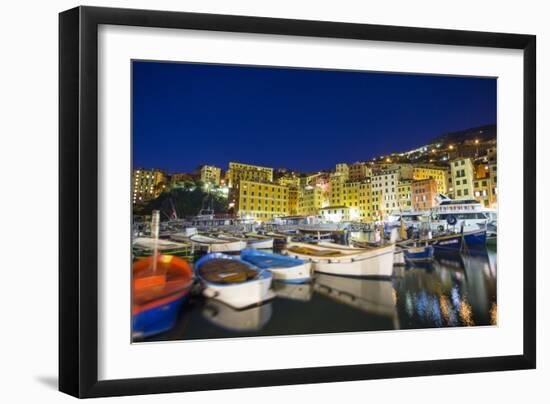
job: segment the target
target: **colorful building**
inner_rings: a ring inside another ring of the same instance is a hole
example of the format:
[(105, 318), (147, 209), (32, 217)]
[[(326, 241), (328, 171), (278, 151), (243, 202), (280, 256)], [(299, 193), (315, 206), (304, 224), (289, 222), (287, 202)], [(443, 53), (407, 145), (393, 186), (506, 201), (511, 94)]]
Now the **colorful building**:
[(200, 180), (204, 183), (208, 183), (216, 185), (220, 184), (221, 173), (221, 169), (217, 167), (209, 165), (203, 165), (200, 169)]
[(398, 205), (400, 210), (408, 210), (412, 209), (412, 184), (413, 180), (409, 179), (400, 179), (398, 183)]
[(400, 178), (398, 170), (388, 170), (386, 171), (381, 171), (379, 174), (373, 175), (371, 192), (373, 200), (372, 208), (376, 221), (387, 217), (391, 212), (399, 209), (398, 202), (398, 183)]
[(363, 162), (357, 162), (349, 165), (349, 181), (358, 181), (363, 180), (372, 176), (372, 170), (367, 163)]
[(273, 169), (271, 168), (253, 165), (234, 162), (229, 162), (229, 169), (227, 174), (228, 184), (227, 184), (231, 189), (237, 186), (240, 180), (257, 181), (269, 182), (273, 182)]
[(414, 166), (412, 178), (413, 180), (434, 179), (436, 183), (437, 192), (441, 194), (446, 194), (448, 191), (447, 185), (448, 183), (448, 173), (447, 168), (443, 167), (439, 167), (423, 165), (418, 166)]
[(163, 171), (154, 169), (134, 169), (132, 177), (132, 200), (133, 204), (144, 202), (155, 199), (159, 196), (166, 187), (166, 176)]
[(474, 167), (470, 158), (461, 158), (451, 161), (451, 171), (453, 190), (453, 195), (455, 199), (472, 199), (474, 196)]
[(431, 208), (437, 205), (437, 197), (438, 193), (436, 180), (432, 178), (428, 178), (430, 179), (413, 180), (411, 187), (412, 202), (412, 206), (413, 210), (426, 210)]
[(268, 182), (245, 180), (241, 179), (238, 183), (237, 190), (238, 197), (236, 200), (235, 210), (238, 216), (242, 218), (252, 219), (259, 222), (269, 221), (276, 217), (280, 217), (289, 215), (289, 191), (288, 187)]
[(304, 216), (314, 216), (318, 215), (321, 208), (324, 207), (323, 192), (321, 188), (316, 186), (309, 186), (304, 187), (299, 190), (298, 195), (297, 214)]

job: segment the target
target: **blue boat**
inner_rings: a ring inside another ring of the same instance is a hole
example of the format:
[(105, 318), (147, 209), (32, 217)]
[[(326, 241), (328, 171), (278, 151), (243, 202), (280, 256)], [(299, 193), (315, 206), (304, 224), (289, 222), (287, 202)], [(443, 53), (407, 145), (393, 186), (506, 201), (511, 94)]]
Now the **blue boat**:
[(487, 232), (484, 228), (480, 230), (468, 232), (463, 234), (464, 241), (468, 247), (478, 248), (486, 245), (487, 237)]
[(163, 304), (142, 312), (133, 316), (132, 323), (133, 338), (145, 338), (171, 330), (175, 326), (178, 314), (183, 303), (187, 299), (187, 295), (173, 300), (169, 301)]
[(258, 268), (268, 270), (272, 273), (273, 279), (289, 283), (299, 284), (311, 281), (311, 263), (307, 262), (303, 260), (248, 248), (241, 251), (241, 259), (252, 264)]
[(421, 246), (415, 246), (406, 248), (403, 250), (404, 254), (406, 260), (410, 262), (428, 262), (433, 261), (434, 253), (434, 247), (430, 245), (425, 245)]
[(435, 237), (429, 240), (424, 241), (429, 241), (432, 246), (438, 251), (442, 252), (449, 251), (460, 251), (463, 246), (463, 234), (453, 234), (451, 235), (446, 235)]

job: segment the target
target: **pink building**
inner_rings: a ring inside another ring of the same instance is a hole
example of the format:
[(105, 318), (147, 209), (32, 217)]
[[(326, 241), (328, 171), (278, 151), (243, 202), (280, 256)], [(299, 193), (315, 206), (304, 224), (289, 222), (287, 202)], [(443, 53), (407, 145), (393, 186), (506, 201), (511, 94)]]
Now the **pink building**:
[(431, 178), (429, 179), (417, 180), (412, 182), (411, 190), (412, 206), (414, 210), (425, 210), (437, 205), (437, 184), (435, 179)]

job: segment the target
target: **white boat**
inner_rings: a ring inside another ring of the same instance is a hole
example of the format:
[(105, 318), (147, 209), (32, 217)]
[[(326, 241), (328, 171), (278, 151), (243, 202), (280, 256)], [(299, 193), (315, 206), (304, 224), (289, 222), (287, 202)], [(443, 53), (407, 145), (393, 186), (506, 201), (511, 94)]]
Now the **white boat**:
[(267, 239), (259, 238), (249, 238), (245, 241), (247, 241), (247, 246), (251, 248), (258, 249), (271, 249), (273, 248), (274, 240), (273, 238), (265, 238)]
[[(269, 290), (273, 279), (271, 272), (264, 270), (260, 270), (251, 264), (243, 261), (238, 257), (220, 253), (211, 253), (206, 255), (196, 262), (195, 267), (195, 271), (204, 288), (202, 293), (206, 297), (220, 301), (238, 310), (247, 308), (261, 304), (275, 297), (274, 291)], [(209, 268), (220, 269), (216, 275), (218, 279), (226, 280), (238, 274), (233, 264), (238, 264), (254, 275), (250, 278), (245, 277), (243, 281), (213, 281), (206, 269), (207, 262)], [(228, 262), (231, 266), (227, 266)]]
[(151, 250), (155, 248), (155, 244), (160, 251), (174, 249), (178, 249), (188, 247), (189, 245), (185, 243), (180, 243), (168, 240), (162, 239), (155, 239), (151, 237), (138, 237), (133, 239), (132, 245), (134, 248), (138, 248)]
[(225, 240), (237, 240), (245, 242), (248, 247), (258, 249), (273, 249), (273, 238), (253, 237), (242, 237), (225, 234), (221, 234), (216, 237)]
[(306, 260), (312, 263), (313, 269), (317, 272), (337, 275), (352, 276), (371, 276), (390, 277), (393, 272), (393, 267), (395, 244), (390, 244), (377, 247), (363, 248), (356, 248), (334, 245), (335, 246), (320, 245), (292, 242), (287, 245), (285, 252), (288, 256)]
[(277, 254), (270, 253), (247, 248), (241, 252), (241, 259), (252, 264), (261, 269), (265, 269), (271, 271), (274, 279), (280, 281), (299, 284), (310, 282), (312, 274), (311, 263), (303, 260)]
[(497, 210), (485, 207), (476, 200), (461, 200), (443, 199), (438, 206), (433, 206), (430, 210), (418, 211), (406, 211), (395, 213), (389, 216), (388, 221), (388, 225), (397, 227), (402, 220), (407, 228), (412, 227), (418, 229), (422, 227), (427, 227), (433, 231), (440, 232), (447, 230), (463, 228), (464, 231), (473, 231), (486, 228), (489, 223), (496, 223), (497, 217)]
[(188, 239), (193, 243), (207, 250), (207, 252), (238, 252), (246, 248), (246, 242), (239, 240), (226, 240), (212, 237), (208, 236), (198, 235), (193, 235)]
[(267, 323), (270, 319), (272, 314), (272, 305), (270, 302), (243, 310), (236, 310), (216, 300), (211, 299), (206, 302), (201, 311), (202, 315), (213, 324), (227, 330), (239, 332), (248, 332), (261, 330)]

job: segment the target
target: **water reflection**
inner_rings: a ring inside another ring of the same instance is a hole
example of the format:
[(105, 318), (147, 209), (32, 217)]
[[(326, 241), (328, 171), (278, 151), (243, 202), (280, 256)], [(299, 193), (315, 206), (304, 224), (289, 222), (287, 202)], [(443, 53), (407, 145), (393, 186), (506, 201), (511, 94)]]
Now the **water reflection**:
[(235, 310), (217, 301), (196, 296), (190, 304), (183, 305), (173, 330), (147, 339), (157, 340), (199, 339), (279, 335), (316, 334), (323, 333), (466, 326), (495, 325), (497, 321), (496, 281), (497, 277), (496, 250), (488, 250), (474, 253), (437, 255), (433, 263), (409, 265), (405, 267), (394, 267), (394, 276), (389, 280), (343, 277), (316, 273), (312, 283), (297, 285), (274, 282), (272, 288), (276, 296), (271, 302), (243, 311)]
[(472, 254), (462, 254), (448, 255), (437, 257), (433, 264), (428, 269), (415, 266), (406, 270), (401, 277), (394, 280), (398, 298), (397, 303), (402, 328), (419, 328), (488, 325), (496, 324), (496, 268), (495, 261), (489, 258), (491, 253), (485, 251)]
[(396, 295), (392, 283), (388, 280), (363, 279), (320, 274), (315, 277), (314, 289), (317, 293), (326, 296), (335, 301), (363, 311), (367, 313), (391, 318), (394, 322), (394, 328), (399, 328), (399, 323), (396, 310)]
[(272, 286), (275, 293), (278, 298), (282, 298), (300, 301), (306, 302), (311, 300), (313, 293), (313, 287), (311, 283), (299, 284), (294, 284), (276, 281), (275, 281)]
[(272, 313), (272, 304), (268, 303), (255, 307), (244, 310), (236, 310), (222, 303), (215, 300), (209, 300), (203, 307), (201, 311), (202, 315), (211, 323), (217, 326), (230, 331), (244, 331), (248, 332), (261, 330), (271, 317)]

